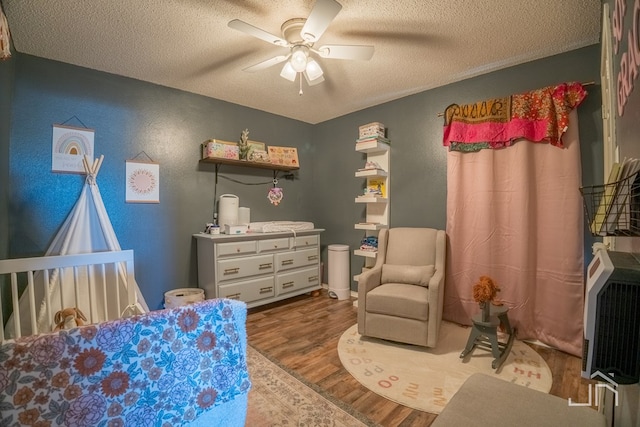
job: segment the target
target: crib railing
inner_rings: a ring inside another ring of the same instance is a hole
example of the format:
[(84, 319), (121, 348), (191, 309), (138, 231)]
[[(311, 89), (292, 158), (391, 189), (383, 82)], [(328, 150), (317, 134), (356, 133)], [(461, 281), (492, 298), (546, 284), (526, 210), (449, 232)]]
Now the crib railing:
[(55, 312), (65, 308), (79, 308), (87, 319), (86, 323), (95, 323), (121, 317), (126, 310), (136, 304), (134, 265), (134, 255), (132, 250), (124, 250), (83, 254), (65, 255), (0, 260), (0, 342), (6, 339), (52, 331)]

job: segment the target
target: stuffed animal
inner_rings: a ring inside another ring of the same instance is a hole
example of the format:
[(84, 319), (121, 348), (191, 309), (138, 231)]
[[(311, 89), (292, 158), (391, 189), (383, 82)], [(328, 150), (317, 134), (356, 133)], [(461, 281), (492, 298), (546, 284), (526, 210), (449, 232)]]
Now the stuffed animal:
[(503, 304), (495, 301), (496, 296), (500, 289), (494, 281), (489, 276), (481, 276), (478, 281), (473, 285), (473, 296), (475, 301), (478, 302), (482, 312), (482, 321), (485, 322), (489, 321), (490, 317), (490, 307), (492, 304), (498, 306)]
[(481, 276), (474, 286), (473, 289), (473, 296), (475, 301), (481, 304), (489, 302), (493, 303), (495, 305), (501, 305), (501, 303), (494, 302), (496, 296), (500, 289), (494, 281), (490, 277), (486, 276)]
[(56, 325), (53, 331), (58, 331), (62, 329), (70, 329), (75, 327), (84, 325), (87, 319), (80, 309), (74, 307), (72, 308), (66, 308), (61, 310), (56, 313), (54, 317), (54, 321)]

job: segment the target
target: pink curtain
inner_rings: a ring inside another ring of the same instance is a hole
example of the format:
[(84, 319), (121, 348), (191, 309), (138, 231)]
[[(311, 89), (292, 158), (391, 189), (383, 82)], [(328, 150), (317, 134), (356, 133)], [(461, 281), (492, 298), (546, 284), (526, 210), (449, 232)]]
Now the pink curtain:
[(508, 306), (510, 323), (518, 329), (518, 339), (535, 339), (574, 355), (580, 355), (582, 346), (583, 291), (583, 208), (580, 191), (581, 170), (577, 112), (574, 108), (569, 117), (569, 126), (562, 139), (564, 148), (521, 140), (505, 149), (486, 149), (476, 152), (449, 151), (447, 169), (447, 221), (448, 247), (444, 319), (464, 324), (471, 324), (471, 316), (479, 312), (478, 304), (473, 300), (472, 286), (482, 274), (492, 277), (502, 289), (497, 298)]

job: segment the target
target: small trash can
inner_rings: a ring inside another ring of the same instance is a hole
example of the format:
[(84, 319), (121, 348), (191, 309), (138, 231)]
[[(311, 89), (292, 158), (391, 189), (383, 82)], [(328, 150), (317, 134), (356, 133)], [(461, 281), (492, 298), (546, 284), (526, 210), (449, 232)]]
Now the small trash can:
[(329, 296), (340, 300), (349, 299), (350, 297), (350, 279), (349, 274), (350, 266), (349, 245), (334, 244), (328, 246), (328, 276)]
[(197, 288), (180, 288), (165, 293), (165, 308), (173, 308), (190, 304), (202, 301), (204, 301), (204, 290)]

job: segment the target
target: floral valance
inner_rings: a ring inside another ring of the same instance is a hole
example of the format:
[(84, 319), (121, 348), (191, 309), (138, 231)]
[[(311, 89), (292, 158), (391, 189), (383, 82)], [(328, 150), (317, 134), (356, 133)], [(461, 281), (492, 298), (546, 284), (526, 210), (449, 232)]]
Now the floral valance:
[(548, 87), (502, 98), (491, 99), (471, 104), (461, 105), (453, 104), (446, 108), (444, 114), (445, 120), (444, 124), (443, 145), (449, 147), (453, 151), (476, 151), (487, 148), (501, 148), (510, 146), (513, 140), (524, 138), (533, 142), (546, 142), (558, 147), (562, 147), (562, 137), (567, 128), (569, 112), (580, 104), (587, 94), (581, 83), (571, 82)]

